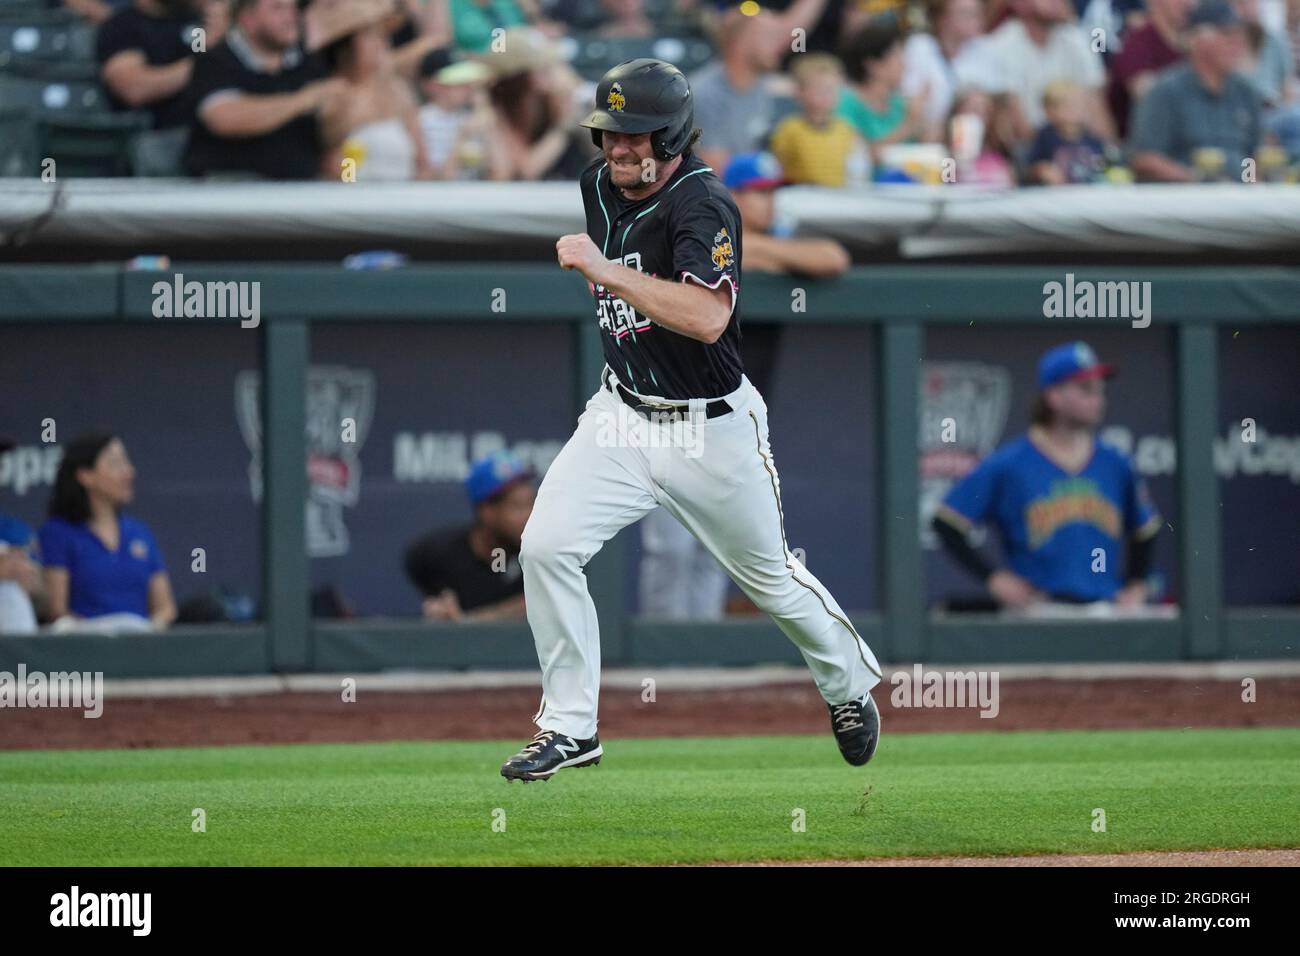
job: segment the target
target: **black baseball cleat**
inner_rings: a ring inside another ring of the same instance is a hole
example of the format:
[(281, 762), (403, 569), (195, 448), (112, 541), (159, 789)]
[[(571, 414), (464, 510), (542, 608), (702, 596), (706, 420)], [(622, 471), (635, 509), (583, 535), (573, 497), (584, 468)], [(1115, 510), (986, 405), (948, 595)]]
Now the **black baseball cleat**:
[(558, 770), (569, 767), (593, 766), (599, 763), (603, 752), (597, 736), (584, 740), (571, 737), (549, 730), (543, 730), (533, 737), (529, 744), (503, 764), (500, 774), (509, 780), (517, 779), (522, 781), (547, 780)]
[(855, 766), (865, 765), (875, 753), (880, 735), (880, 715), (869, 691), (860, 698), (838, 705), (828, 705), (831, 716), (834, 733), (841, 753), (846, 761)]

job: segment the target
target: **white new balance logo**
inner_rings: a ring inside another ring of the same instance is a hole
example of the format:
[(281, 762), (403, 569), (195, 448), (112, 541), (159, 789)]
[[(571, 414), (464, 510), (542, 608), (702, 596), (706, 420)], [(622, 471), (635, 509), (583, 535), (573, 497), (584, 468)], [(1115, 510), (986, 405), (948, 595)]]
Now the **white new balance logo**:
[(556, 742), (555, 748), (560, 754), (565, 755), (577, 754), (581, 748), (571, 737), (567, 738), (568, 744)]

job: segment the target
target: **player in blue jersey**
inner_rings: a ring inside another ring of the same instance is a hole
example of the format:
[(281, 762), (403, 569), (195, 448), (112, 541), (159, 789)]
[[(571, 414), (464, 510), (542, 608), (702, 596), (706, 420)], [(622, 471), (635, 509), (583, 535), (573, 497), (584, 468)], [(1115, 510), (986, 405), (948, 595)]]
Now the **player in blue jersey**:
[[(951, 489), (937, 510), (932, 524), (948, 553), (964, 568), (978, 577), (1001, 606), (1021, 608), (1044, 600), (1078, 603), (1106, 601), (1135, 606), (1146, 601), (1152, 542), (1163, 523), (1129, 457), (1094, 437), (1105, 411), (1104, 381), (1114, 374), (1084, 342), (1070, 342), (1048, 351), (1038, 363), (1038, 393), (1028, 433), (999, 447)], [(969, 531), (979, 524), (991, 524), (1000, 535), (1007, 566), (997, 569), (969, 543)]]

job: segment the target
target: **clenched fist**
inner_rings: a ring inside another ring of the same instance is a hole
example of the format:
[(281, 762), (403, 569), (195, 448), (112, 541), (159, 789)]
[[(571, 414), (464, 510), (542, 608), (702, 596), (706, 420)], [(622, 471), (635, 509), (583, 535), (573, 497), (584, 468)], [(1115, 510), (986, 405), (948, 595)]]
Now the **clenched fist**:
[(563, 235), (556, 244), (558, 262), (563, 269), (576, 269), (592, 283), (601, 284), (605, 271), (612, 263), (605, 257), (586, 233)]

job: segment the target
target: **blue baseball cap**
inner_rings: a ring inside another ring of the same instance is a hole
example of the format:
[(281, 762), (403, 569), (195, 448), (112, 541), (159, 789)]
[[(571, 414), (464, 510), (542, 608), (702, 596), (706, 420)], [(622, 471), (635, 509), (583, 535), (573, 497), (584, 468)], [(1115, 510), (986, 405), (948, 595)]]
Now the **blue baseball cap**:
[(476, 506), (500, 494), (516, 483), (535, 478), (536, 474), (534, 469), (517, 456), (502, 449), (474, 463), (465, 482), (465, 489), (472, 505)]
[(1038, 388), (1042, 390), (1068, 380), (1092, 378), (1110, 378), (1116, 373), (1112, 366), (1101, 363), (1092, 348), (1081, 340), (1057, 346), (1045, 353), (1040, 360), (1038, 367)]
[(785, 184), (784, 171), (775, 156), (769, 152), (760, 151), (738, 154), (732, 157), (725, 168), (723, 179), (725, 186), (730, 190), (774, 188)]

